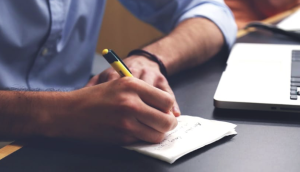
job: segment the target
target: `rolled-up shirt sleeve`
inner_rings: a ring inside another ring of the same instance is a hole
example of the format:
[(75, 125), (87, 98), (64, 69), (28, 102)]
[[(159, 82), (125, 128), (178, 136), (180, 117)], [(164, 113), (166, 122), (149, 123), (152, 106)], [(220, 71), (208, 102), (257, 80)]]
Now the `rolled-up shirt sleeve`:
[(181, 22), (187, 19), (191, 18), (200, 17), (208, 19), (216, 24), (216, 25), (221, 31), (228, 47), (231, 48), (235, 41), (237, 29), (232, 12), (230, 10), (226, 5), (223, 0), (119, 0), (122, 4), (138, 18), (152, 25), (164, 33), (168, 33)]

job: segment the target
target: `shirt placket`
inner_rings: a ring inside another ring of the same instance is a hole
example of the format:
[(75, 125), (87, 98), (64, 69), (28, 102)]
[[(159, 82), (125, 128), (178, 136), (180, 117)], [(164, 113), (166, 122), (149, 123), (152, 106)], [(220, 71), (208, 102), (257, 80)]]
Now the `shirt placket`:
[(50, 23), (51, 21), (49, 33), (46, 40), (40, 49), (34, 63), (30, 72), (29, 71), (28, 84), (28, 85), (30, 89), (32, 84), (33, 85), (39, 82), (35, 80), (36, 77), (47, 63), (51, 58), (57, 54), (57, 48), (56, 48), (58, 43), (61, 38), (63, 27), (65, 20), (65, 13), (64, 4), (63, 0), (49, 0), (49, 1)]

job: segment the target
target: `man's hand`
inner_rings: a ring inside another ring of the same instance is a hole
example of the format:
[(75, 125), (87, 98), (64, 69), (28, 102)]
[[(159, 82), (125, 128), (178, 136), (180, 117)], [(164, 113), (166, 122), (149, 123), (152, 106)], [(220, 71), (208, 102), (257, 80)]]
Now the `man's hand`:
[(54, 114), (49, 117), (51, 124), (43, 131), (47, 131), (46, 136), (76, 139), (88, 141), (101, 142), (109, 142), (123, 145), (135, 142), (140, 140), (153, 143), (158, 143), (162, 141), (166, 132), (177, 126), (177, 120), (170, 110), (174, 103), (174, 97), (168, 93), (157, 88), (151, 86), (140, 80), (133, 77), (125, 77), (116, 80), (66, 93), (67, 100), (63, 100), (68, 103), (65, 109), (71, 109), (65, 114)]
[[(170, 94), (175, 97), (173, 92), (169, 85), (167, 80), (166, 79), (161, 73), (159, 67), (157, 63), (145, 57), (141, 56), (131, 56), (131, 57), (124, 60), (125, 63), (132, 73), (134, 77), (138, 78), (153, 86), (162, 90), (169, 93)], [(102, 83), (120, 78), (119, 74), (114, 70), (114, 69), (110, 68), (100, 74), (93, 77), (86, 86), (92, 86), (97, 84)], [(180, 116), (180, 112), (179, 107), (176, 101), (175, 102), (173, 108), (172, 106), (172, 110), (173, 114), (177, 117)]]
[[(220, 51), (224, 45), (225, 41), (222, 33), (215, 23), (208, 19), (199, 17), (183, 20), (179, 25), (176, 26), (172, 32), (161, 39), (143, 48), (143, 49), (158, 56), (164, 65), (170, 76), (185, 69), (194, 67), (206, 61)], [(124, 60), (124, 61), (135, 77), (143, 80), (149, 84), (162, 90), (174, 95), (166, 79), (160, 72), (158, 64), (142, 56), (132, 56)], [(100, 74), (92, 78), (86, 86), (92, 86), (101, 83), (119, 78), (119, 75), (111, 67)], [(180, 110), (175, 100), (173, 113), (176, 117), (180, 115)]]

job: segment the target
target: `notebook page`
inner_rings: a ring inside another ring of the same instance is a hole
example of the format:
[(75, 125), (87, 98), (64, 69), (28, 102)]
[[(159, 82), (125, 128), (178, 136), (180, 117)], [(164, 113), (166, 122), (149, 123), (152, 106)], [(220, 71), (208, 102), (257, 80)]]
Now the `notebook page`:
[(161, 143), (157, 144), (141, 143), (125, 147), (125, 148), (136, 151), (149, 156), (171, 163), (172, 163), (182, 156), (186, 154), (202, 147), (218, 140), (226, 136), (236, 134), (235, 129), (236, 125), (230, 123), (211, 120), (203, 119), (204, 118), (182, 115), (176, 119), (179, 121), (177, 127), (173, 130), (166, 133), (165, 138)]

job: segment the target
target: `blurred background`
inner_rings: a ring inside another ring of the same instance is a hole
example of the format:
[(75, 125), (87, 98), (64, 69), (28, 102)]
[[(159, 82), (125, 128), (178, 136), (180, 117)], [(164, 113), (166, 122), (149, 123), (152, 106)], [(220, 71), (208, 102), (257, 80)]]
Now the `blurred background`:
[[(158, 39), (163, 36), (163, 34), (151, 26), (141, 21), (136, 18), (119, 3), (118, 0), (108, 0), (106, 5), (106, 9), (102, 26), (97, 47), (97, 52), (100, 53), (105, 48), (114, 49), (122, 58), (126, 56), (129, 51), (133, 49), (139, 48), (152, 42)], [(226, 4), (230, 7), (234, 14), (239, 29), (243, 28), (246, 24), (252, 21), (260, 21), (282, 12), (293, 8), (300, 5), (300, 0), (225, 0)]]

